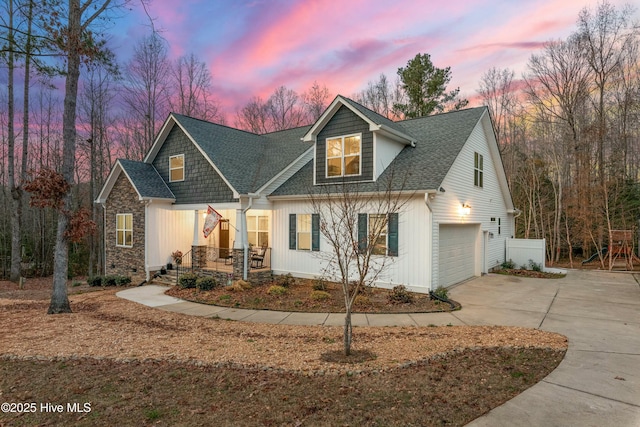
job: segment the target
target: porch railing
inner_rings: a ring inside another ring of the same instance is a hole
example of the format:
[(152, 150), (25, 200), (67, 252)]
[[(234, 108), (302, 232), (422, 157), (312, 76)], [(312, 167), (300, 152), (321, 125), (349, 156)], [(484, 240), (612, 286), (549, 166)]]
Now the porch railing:
[[(199, 270), (204, 270), (222, 272), (233, 272), (233, 249), (227, 248), (220, 248), (211, 246), (197, 248), (198, 253), (194, 254), (192, 249), (182, 256), (182, 263), (177, 266), (177, 281), (182, 274)], [(263, 253), (255, 249), (250, 251), (248, 255), (248, 267), (250, 271), (270, 269), (271, 263), (271, 248), (267, 248)]]

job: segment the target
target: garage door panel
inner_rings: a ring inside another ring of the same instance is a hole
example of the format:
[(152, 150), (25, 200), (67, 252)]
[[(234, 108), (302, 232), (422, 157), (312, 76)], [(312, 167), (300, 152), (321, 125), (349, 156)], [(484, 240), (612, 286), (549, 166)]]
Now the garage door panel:
[(439, 235), (439, 285), (444, 286), (449, 286), (467, 279), (475, 275), (476, 246), (476, 240), (478, 232), (478, 225), (441, 225)]

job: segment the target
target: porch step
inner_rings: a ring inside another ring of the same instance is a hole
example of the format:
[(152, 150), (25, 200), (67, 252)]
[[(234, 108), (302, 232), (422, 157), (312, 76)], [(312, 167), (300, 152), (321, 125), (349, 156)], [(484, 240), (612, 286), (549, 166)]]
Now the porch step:
[(167, 274), (161, 275), (152, 279), (151, 282), (155, 284), (168, 285), (172, 286), (176, 284), (177, 282), (177, 272), (174, 270), (170, 270), (166, 272), (168, 273)]

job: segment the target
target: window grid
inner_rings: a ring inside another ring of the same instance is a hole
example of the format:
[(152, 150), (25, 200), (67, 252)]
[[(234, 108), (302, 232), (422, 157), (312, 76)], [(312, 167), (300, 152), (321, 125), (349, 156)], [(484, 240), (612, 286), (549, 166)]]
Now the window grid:
[(132, 221), (132, 214), (116, 214), (116, 246), (121, 247), (132, 247), (132, 236), (133, 232)]
[(483, 186), (483, 156), (475, 151), (474, 156), (474, 186), (482, 188)]
[(348, 135), (335, 138), (330, 138), (326, 140), (326, 177), (356, 176), (361, 174), (361, 135)]
[(372, 242), (374, 246), (372, 250), (372, 255), (387, 255), (388, 243), (387, 239), (388, 233), (388, 226), (387, 215), (383, 214), (369, 214), (369, 235), (374, 236), (378, 234), (374, 242)]
[(175, 182), (184, 181), (184, 175), (185, 177), (184, 168), (184, 154), (179, 154), (181, 155), (169, 156), (169, 182)]
[(311, 250), (311, 225), (312, 223), (311, 218), (311, 214), (297, 214), (297, 250)]

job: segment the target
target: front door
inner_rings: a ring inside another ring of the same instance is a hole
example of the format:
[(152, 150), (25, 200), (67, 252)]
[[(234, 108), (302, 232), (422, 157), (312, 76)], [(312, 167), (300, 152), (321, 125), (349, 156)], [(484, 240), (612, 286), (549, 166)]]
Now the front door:
[(219, 245), (219, 257), (225, 259), (229, 257), (229, 219), (221, 219), (219, 222), (220, 229), (218, 247)]

